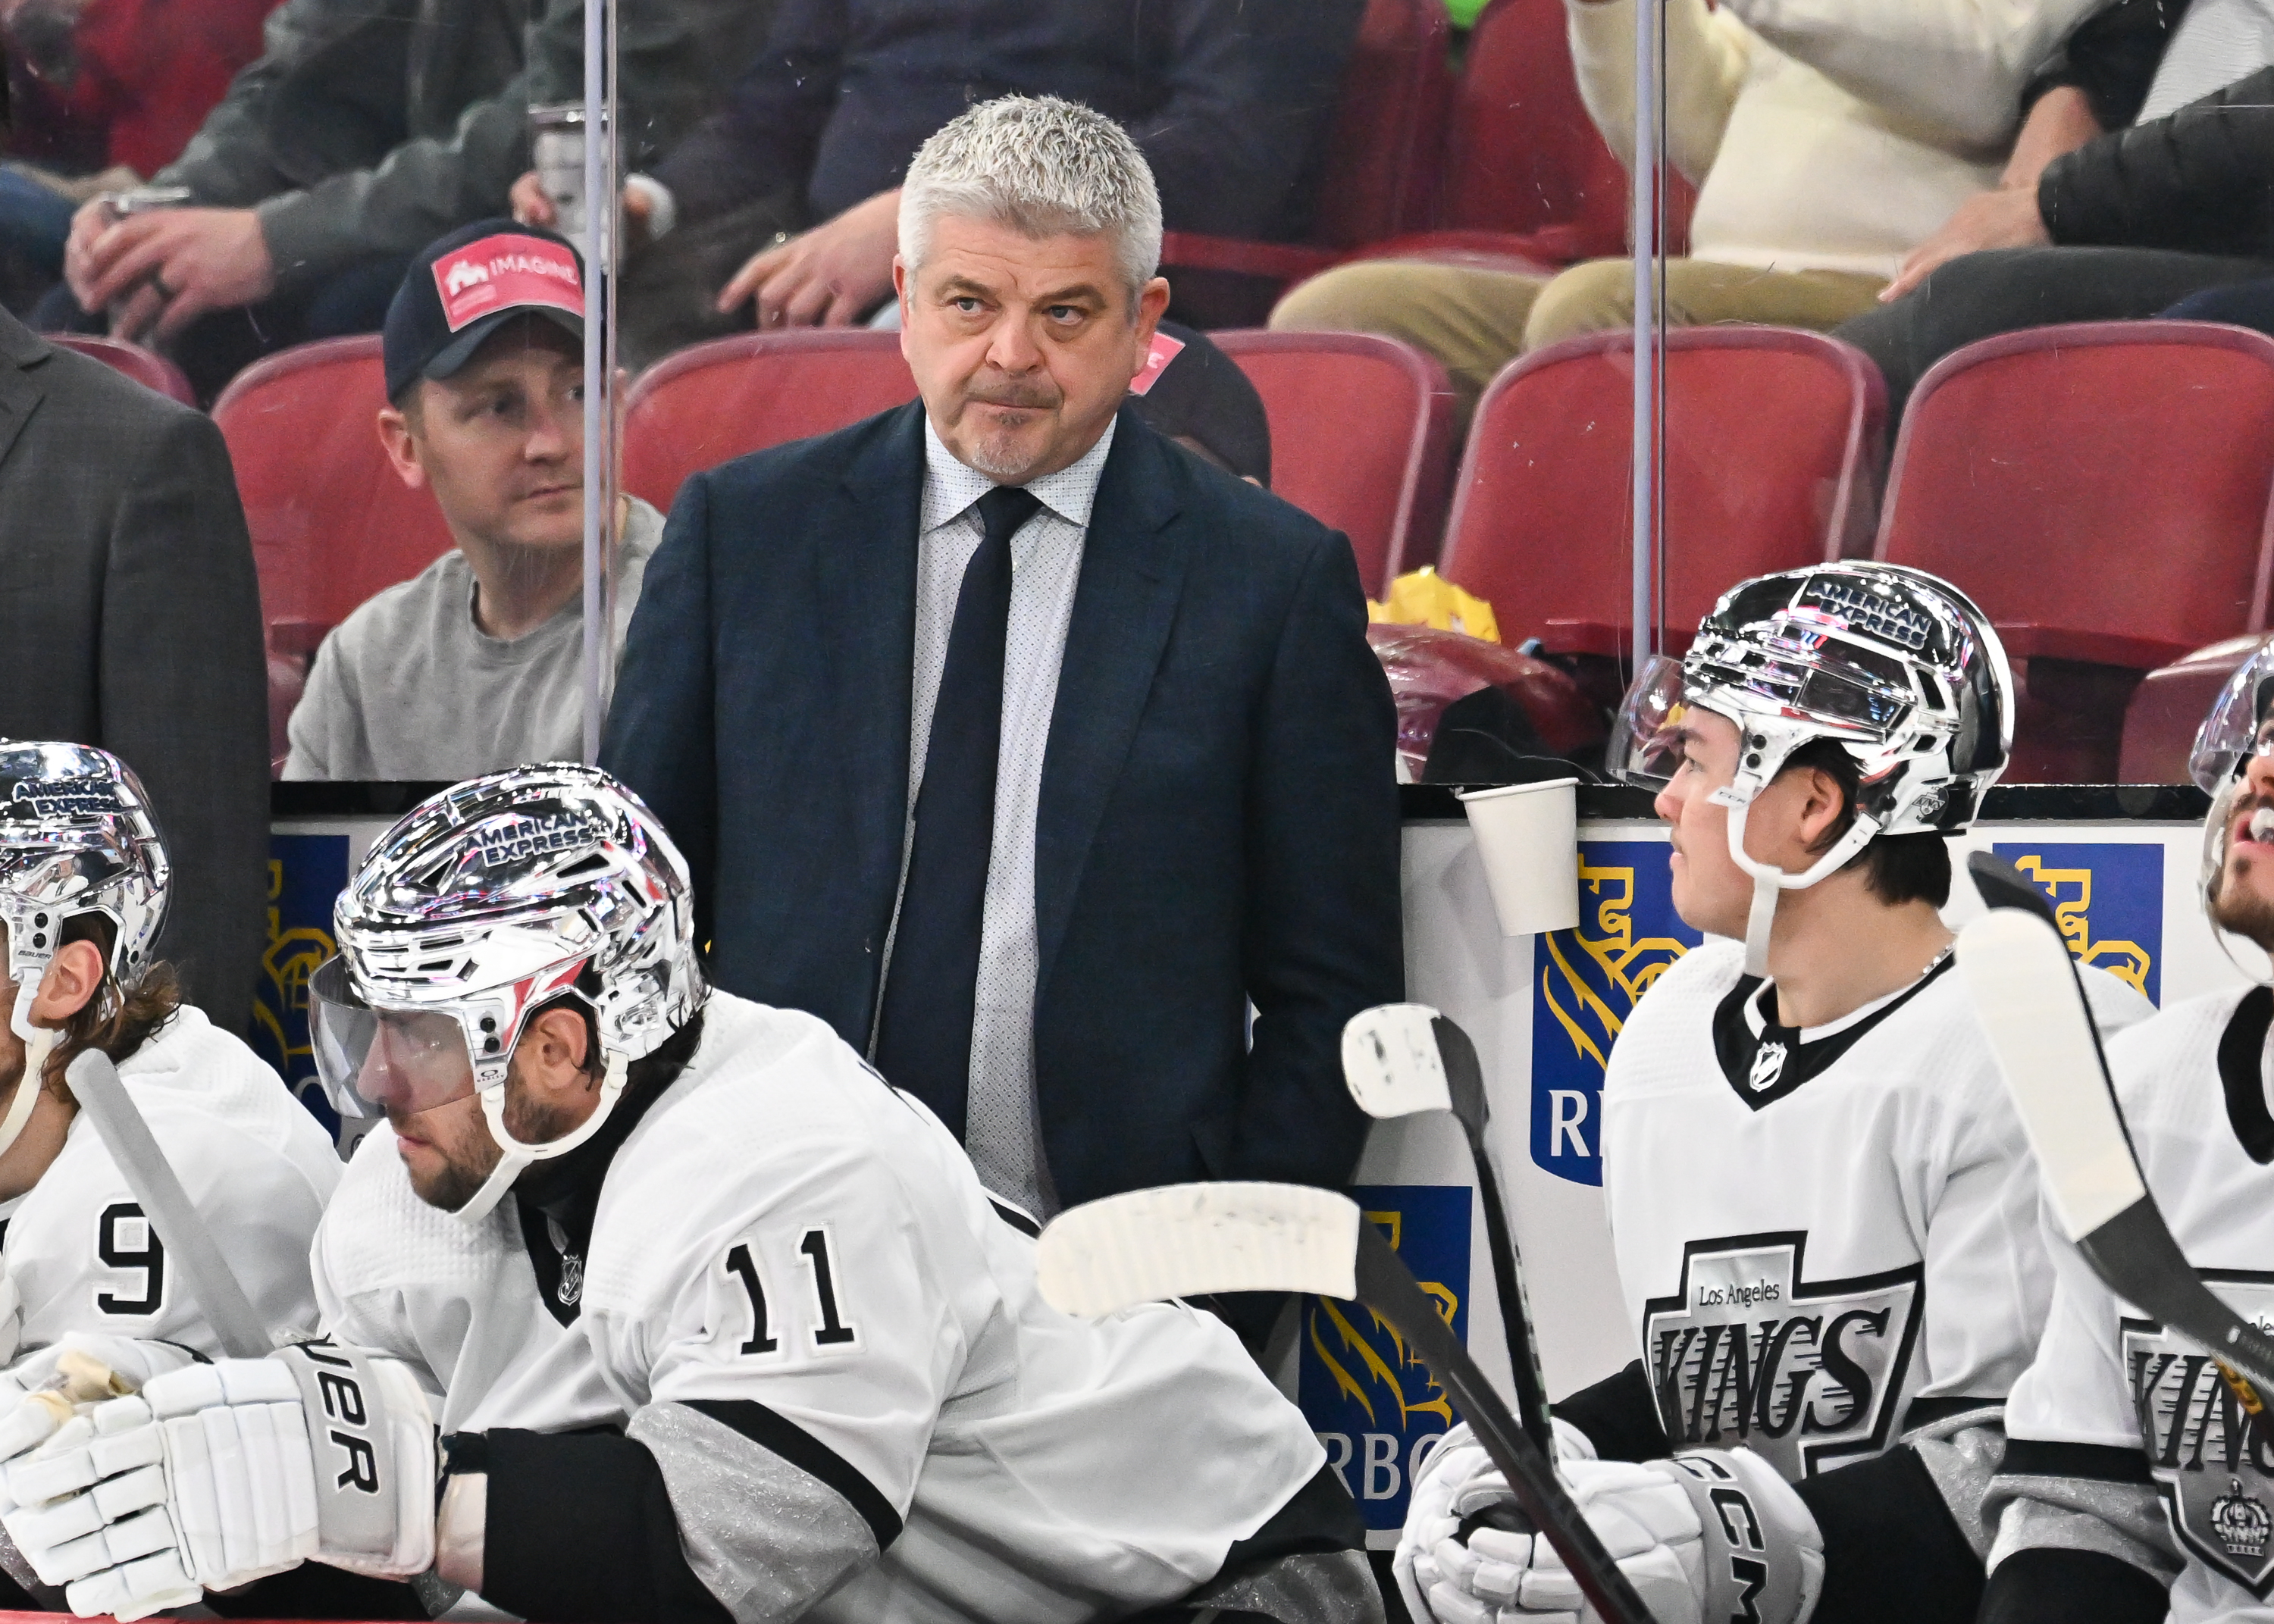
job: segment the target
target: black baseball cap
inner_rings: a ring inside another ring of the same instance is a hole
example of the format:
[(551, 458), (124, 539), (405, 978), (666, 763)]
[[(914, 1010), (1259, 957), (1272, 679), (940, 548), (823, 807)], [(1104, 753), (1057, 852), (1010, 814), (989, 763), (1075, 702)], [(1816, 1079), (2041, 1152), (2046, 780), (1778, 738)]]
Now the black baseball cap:
[(1252, 477), (1268, 489), (1272, 473), (1269, 425), (1260, 395), (1236, 363), (1198, 330), (1164, 320), (1159, 323), (1155, 346), (1156, 365), (1132, 387), (1133, 404), (1152, 428), (1171, 438), (1190, 438), (1237, 477)]
[(383, 329), (385, 387), (393, 401), (418, 379), (445, 380), (464, 366), (492, 333), (516, 316), (534, 313), (553, 321), (581, 342), (584, 331), (583, 260), (572, 243), (555, 233), (500, 217), (473, 222), (437, 239), (415, 257), (388, 308)]

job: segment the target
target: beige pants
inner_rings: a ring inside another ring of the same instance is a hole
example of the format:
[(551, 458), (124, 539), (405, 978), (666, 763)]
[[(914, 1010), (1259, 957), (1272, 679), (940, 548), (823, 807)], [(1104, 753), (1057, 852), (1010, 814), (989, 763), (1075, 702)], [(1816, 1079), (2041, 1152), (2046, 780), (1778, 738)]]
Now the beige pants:
[[(1449, 369), (1462, 427), (1487, 385), (1514, 357), (1581, 334), (1628, 326), (1633, 320), (1632, 263), (1626, 259), (1601, 259), (1580, 264), (1550, 278), (1416, 260), (1367, 260), (1331, 269), (1292, 289), (1271, 313), (1272, 329), (1366, 331), (1396, 336), (1436, 356)], [(1886, 278), (1823, 270), (1781, 272), (1677, 258), (1666, 265), (1666, 320), (1674, 326), (1742, 322), (1826, 330), (1873, 307)]]

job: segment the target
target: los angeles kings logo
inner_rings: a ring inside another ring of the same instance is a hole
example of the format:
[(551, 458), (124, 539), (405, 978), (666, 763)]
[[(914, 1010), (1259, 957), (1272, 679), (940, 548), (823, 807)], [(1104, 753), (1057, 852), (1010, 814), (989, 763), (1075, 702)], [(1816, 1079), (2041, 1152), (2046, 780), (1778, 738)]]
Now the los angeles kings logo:
[[(2274, 1588), (2274, 1411), (2252, 1418), (2210, 1357), (2168, 1334), (2157, 1322), (2128, 1318), (2122, 1322), (2123, 1357), (2148, 1462), (2178, 1539), (2195, 1559), (2263, 1600)], [(2274, 1274), (2205, 1271), (2206, 1284), (2237, 1313), (2262, 1330), (2274, 1332)]]
[(1803, 1277), (1804, 1230), (1701, 1240), (1686, 1245), (1678, 1294), (1645, 1303), (1644, 1344), (1663, 1421), (1674, 1447), (1749, 1446), (1794, 1479), (1886, 1447), (1917, 1335), (1923, 1291), (1923, 1264), (1846, 1280), (1811, 1282)]

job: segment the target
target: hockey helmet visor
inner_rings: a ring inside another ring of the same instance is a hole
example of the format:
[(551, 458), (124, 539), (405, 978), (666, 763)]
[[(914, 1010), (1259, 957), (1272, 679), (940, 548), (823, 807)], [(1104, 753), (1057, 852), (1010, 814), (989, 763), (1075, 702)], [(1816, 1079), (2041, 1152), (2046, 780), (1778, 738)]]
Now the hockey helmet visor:
[(2190, 759), (2190, 777), (2198, 786), (2214, 795), (2244, 773), (2251, 758), (2274, 753), (2274, 718), (2268, 714), (2274, 706), (2274, 642), (2256, 650), (2229, 678), (2198, 732)]
[(1606, 766), (1615, 778), (1653, 791), (1665, 788), (1683, 763), (1683, 719), (1692, 703), (1683, 660), (1660, 654), (1650, 658), (1629, 689), (1615, 723), (1606, 754)]
[(328, 1101), (343, 1120), (411, 1116), (471, 1096), (477, 1091), (476, 1072), (462, 1022), (454, 1014), (438, 1010), (375, 1009), (355, 990), (344, 957), (336, 955), (321, 964), (308, 981), (310, 1032), (320, 1081)]

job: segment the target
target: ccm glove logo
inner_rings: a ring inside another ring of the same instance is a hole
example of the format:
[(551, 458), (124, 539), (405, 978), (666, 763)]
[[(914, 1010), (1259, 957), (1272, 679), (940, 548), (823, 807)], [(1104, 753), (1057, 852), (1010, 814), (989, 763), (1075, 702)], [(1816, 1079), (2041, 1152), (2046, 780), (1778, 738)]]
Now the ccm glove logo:
[(344, 1452), (345, 1467), (335, 1479), (335, 1487), (375, 1495), (380, 1492), (377, 1447), (369, 1431), (370, 1417), (363, 1388), (357, 1378), (356, 1363), (328, 1339), (297, 1345), (297, 1351), (314, 1365), (314, 1391), (328, 1424), (325, 1428), (330, 1442)]

